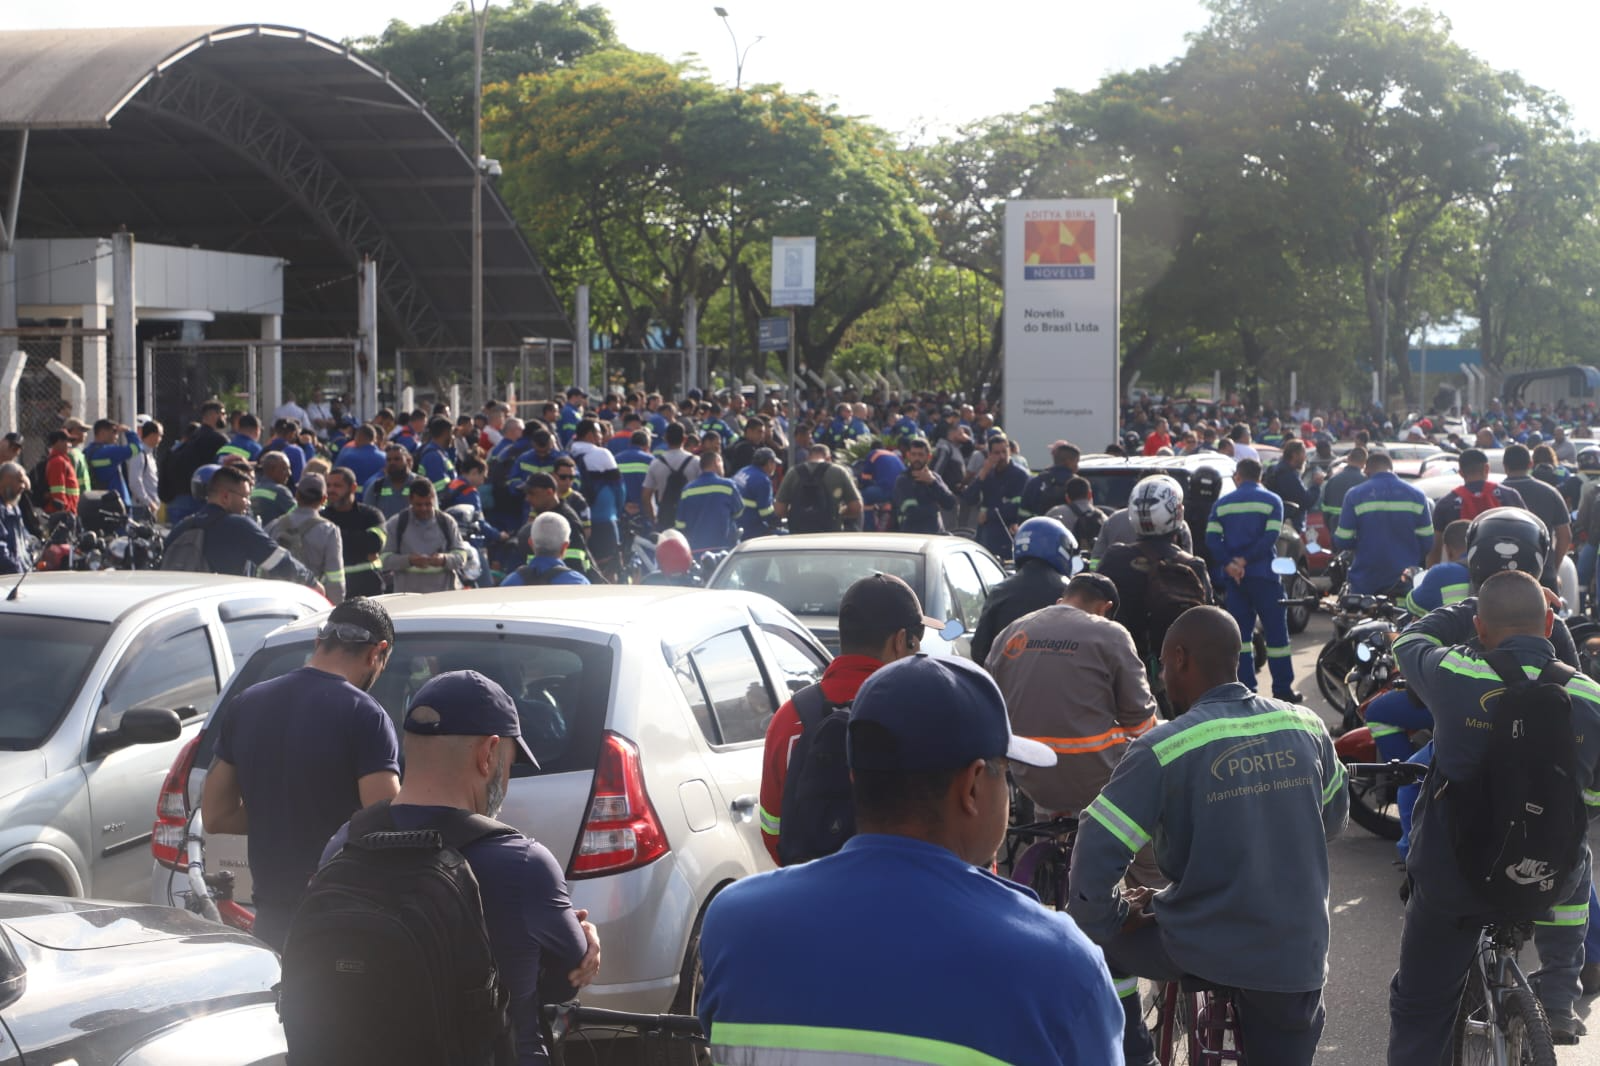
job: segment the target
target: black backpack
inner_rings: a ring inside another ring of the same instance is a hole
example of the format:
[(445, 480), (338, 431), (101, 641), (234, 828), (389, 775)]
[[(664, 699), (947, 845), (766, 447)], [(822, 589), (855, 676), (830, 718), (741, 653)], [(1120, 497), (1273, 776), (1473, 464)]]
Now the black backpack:
[(30, 489), (33, 501), (38, 508), (43, 509), (47, 507), (50, 499), (47, 468), (51, 455), (47, 452), (35, 465), (30, 475)]
[(520, 575), (522, 582), (525, 586), (540, 586), (553, 584), (555, 578), (561, 574), (576, 572), (563, 564), (559, 563), (543, 571), (536, 571), (531, 565), (524, 565), (518, 568), (516, 572)]
[(1572, 701), (1565, 687), (1577, 672), (1559, 660), (1548, 663), (1535, 680), (1528, 678), (1512, 653), (1490, 650), (1484, 659), (1506, 685), (1494, 709), (1486, 763), (1472, 780), (1430, 783), (1430, 792), (1450, 805), (1451, 846), (1463, 879), (1506, 921), (1540, 920), (1571, 895), (1582, 869), (1587, 822), (1572, 722)]
[[(677, 468), (672, 468), (668, 462), (669, 474), (657, 505), (657, 528), (663, 530), (674, 528), (676, 520), (676, 511), (681, 495), (689, 480), (685, 472), (690, 462), (694, 461), (694, 456), (685, 458)], [(662, 462), (667, 462), (663, 456)]]
[(1205, 585), (1191, 563), (1194, 557), (1180, 550), (1164, 558), (1157, 549), (1153, 551), (1146, 542), (1140, 541), (1139, 550), (1149, 564), (1145, 593), (1147, 647), (1159, 652), (1167, 631), (1181, 614), (1193, 607), (1205, 605), (1208, 601)]
[(431, 1066), (501, 1066), (515, 1061), (515, 1035), (509, 1019), (509, 996), (500, 980), (484, 920), (479, 885), (461, 850), (486, 836), (516, 834), (516, 830), (481, 815), (456, 809), (427, 829), (399, 830), (386, 802), (359, 811), (350, 821), (348, 844), (313, 877), (290, 925), (283, 953), (278, 1003), (291, 1066), (386, 1066), (397, 1063), (427, 1063)]
[(791, 748), (782, 798), (779, 855), (782, 866), (794, 865), (835, 853), (855, 832), (854, 808), (846, 750), (851, 704), (831, 705), (817, 683), (795, 692), (792, 701), (802, 724), (802, 732)]
[(797, 479), (787, 514), (788, 528), (793, 533), (809, 533), (830, 532), (838, 530), (837, 509), (832, 505), (825, 482), (826, 466), (816, 466), (808, 462), (796, 468), (789, 476)]

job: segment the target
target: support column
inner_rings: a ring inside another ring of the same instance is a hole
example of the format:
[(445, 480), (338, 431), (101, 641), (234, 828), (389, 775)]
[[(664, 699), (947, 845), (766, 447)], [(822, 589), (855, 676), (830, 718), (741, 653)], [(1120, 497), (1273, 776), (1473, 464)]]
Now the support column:
[(684, 378), (677, 390), (676, 399), (681, 400), (686, 394), (689, 388), (695, 386), (698, 380), (698, 326), (699, 310), (697, 297), (691, 294), (685, 298), (683, 342), (685, 355), (683, 365)]
[[(281, 346), (269, 342), (282, 341), (282, 315), (259, 315), (259, 332), (263, 342), (258, 349), (259, 386), (262, 393), (262, 402), (258, 405), (258, 416), (269, 420), (273, 413), (283, 402), (282, 372), (283, 368), (283, 350)], [(296, 397), (302, 407), (309, 407), (314, 397)]]
[(361, 358), (357, 361), (355, 405), (360, 419), (369, 421), (378, 409), (377, 394), (378, 323), (377, 296), (377, 277), (375, 260), (365, 256), (361, 264), (359, 293), (360, 303), (358, 310), (359, 335), (361, 342)]
[[(21, 189), (29, 141), (29, 131), (25, 128), (18, 132), (17, 153), (8, 185), (4, 202), (0, 204), (0, 329), (15, 329), (18, 325), (18, 283), (14, 248), (19, 220)], [(18, 340), (14, 337), (0, 334), (0, 357), (19, 350)]]
[(590, 293), (588, 285), (581, 285), (577, 287), (575, 314), (575, 331), (573, 345), (574, 383), (588, 392), (590, 387)]
[[(106, 417), (131, 426), (133, 420), (122, 418), (124, 406), (133, 408), (135, 381), (123, 381), (120, 352), (115, 352), (108, 365), (107, 336), (86, 334), (81, 337), (82, 367), (81, 375), (85, 388), (85, 418), (90, 422)], [(107, 309), (103, 304), (82, 305), (79, 318), (83, 330), (105, 330), (107, 321)], [(115, 350), (119, 340), (115, 332), (121, 326), (121, 317), (113, 307), (113, 335), (110, 339)], [(70, 341), (63, 346), (62, 361), (71, 366)], [(107, 381), (111, 377), (110, 401), (108, 405)], [(122, 402), (125, 392), (129, 398), (129, 403)]]
[[(91, 366), (89, 343), (84, 347), (84, 368), (91, 418), (104, 417), (109, 406), (114, 420), (131, 427), (137, 418), (137, 327), (134, 264), (134, 235), (124, 230), (112, 234), (112, 314), (110, 401), (108, 405), (105, 389), (104, 341), (95, 347), (100, 360), (97, 366)], [(95, 328), (105, 328), (104, 312), (101, 308), (101, 316)]]

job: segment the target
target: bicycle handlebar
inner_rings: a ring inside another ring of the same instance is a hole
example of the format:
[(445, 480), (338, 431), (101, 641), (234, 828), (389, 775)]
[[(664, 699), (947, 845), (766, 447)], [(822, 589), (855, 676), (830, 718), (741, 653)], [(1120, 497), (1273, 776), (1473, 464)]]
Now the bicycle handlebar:
[(1429, 768), (1427, 764), (1409, 762), (1398, 760), (1392, 760), (1385, 763), (1348, 763), (1345, 768), (1348, 774), (1359, 773), (1377, 775), (1383, 774), (1410, 778), (1412, 783), (1419, 783), (1426, 775)]
[(575, 1001), (550, 1004), (544, 1007), (545, 1017), (559, 1033), (578, 1031), (585, 1027), (624, 1028), (633, 1030), (641, 1034), (656, 1033), (694, 1039), (705, 1039), (705, 1034), (699, 1018), (692, 1015), (656, 1014), (625, 1012), (600, 1008), (586, 1007)]

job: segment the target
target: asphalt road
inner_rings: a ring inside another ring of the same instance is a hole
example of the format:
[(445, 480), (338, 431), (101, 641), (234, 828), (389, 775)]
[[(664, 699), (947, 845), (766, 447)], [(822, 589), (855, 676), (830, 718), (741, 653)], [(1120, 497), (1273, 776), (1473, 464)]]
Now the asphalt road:
[[(1397, 895), (1400, 876), (1394, 864), (1395, 847), (1351, 823), (1343, 835), (1329, 843), (1331, 878), (1330, 906), (1332, 913), (1329, 980), (1326, 990), (1328, 1017), (1317, 1060), (1319, 1066), (1377, 1066), (1385, 1061), (1388, 1028), (1387, 987), (1397, 961), (1404, 909)], [(1332, 727), (1339, 719), (1315, 691), (1314, 666), (1316, 655), (1333, 630), (1325, 614), (1314, 617), (1307, 631), (1294, 639), (1297, 688), (1305, 694), (1307, 705), (1319, 712)], [(1557, 1048), (1561, 1066), (1600, 1066), (1600, 1015), (1587, 1022), (1594, 1033), (1577, 1046)], [(1580, 1003), (1579, 1015), (1588, 1018), (1594, 1000)], [(1535, 964), (1531, 950), (1523, 965), (1531, 970)]]

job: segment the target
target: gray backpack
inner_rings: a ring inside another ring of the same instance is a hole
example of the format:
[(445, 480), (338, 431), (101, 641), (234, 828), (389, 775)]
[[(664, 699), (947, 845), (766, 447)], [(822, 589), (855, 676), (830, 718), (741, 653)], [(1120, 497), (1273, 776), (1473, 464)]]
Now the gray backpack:
[(163, 550), (160, 569), (166, 571), (183, 571), (209, 573), (213, 571), (205, 556), (206, 531), (219, 520), (219, 516), (208, 520), (198, 519), (182, 528), (168, 541)]

